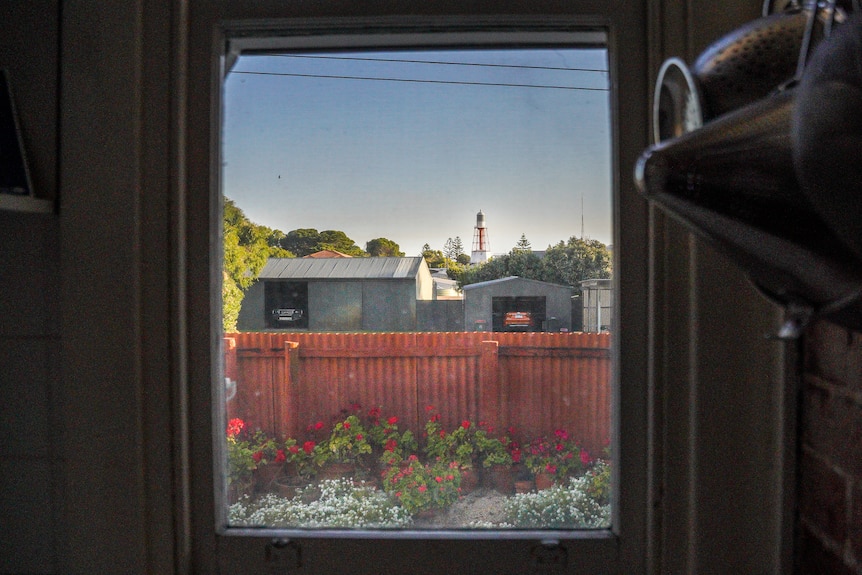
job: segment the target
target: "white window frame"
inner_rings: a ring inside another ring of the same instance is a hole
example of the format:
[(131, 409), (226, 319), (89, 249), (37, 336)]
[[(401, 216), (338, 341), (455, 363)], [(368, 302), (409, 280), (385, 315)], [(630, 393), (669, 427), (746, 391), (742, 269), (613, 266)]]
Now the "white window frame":
[[(298, 547), (305, 573), (412, 573), (421, 565), (434, 566), (435, 572), (452, 572), (461, 564), (467, 572), (522, 573), (546, 567), (555, 573), (646, 572), (649, 529), (647, 347), (647, 211), (644, 201), (636, 195), (628, 168), (646, 145), (649, 93), (644, 72), (646, 65), (645, 18), (642, 5), (622, 2), (527, 2), (507, 4), (504, 9), (495, 2), (466, 14), (462, 3), (427, 2), (418, 16), (413, 2), (398, 2), (386, 12), (372, 12), (360, 2), (352, 3), (348, 15), (324, 2), (210, 2), (191, 0), (190, 13), (187, 121), (190, 137), (187, 143), (188, 213), (209, 214), (208, 218), (190, 217), (187, 223), (188, 252), (200, 258), (189, 262), (188, 283), (196, 288), (188, 291), (190, 444), (195, 454), (191, 459), (192, 555), (200, 573), (254, 573), (293, 567)], [(219, 380), (218, 343), (221, 275), (217, 251), (220, 228), (219, 150), (220, 102), (228, 36), (235, 38), (240, 31), (326, 30), (351, 33), (348, 43), (354, 48), (357, 30), (386, 26), (407, 37), (429, 28), (460, 33), (527, 28), (533, 30), (574, 29), (606, 32), (610, 66), (614, 221), (614, 261), (618, 327), (613, 333), (614, 377), (612, 446), (615, 461), (612, 529), (593, 532), (492, 532), (409, 532), (397, 537), (385, 537), (373, 531), (332, 533), (329, 537), (295, 538), (285, 547), (278, 530), (223, 529), (223, 512), (219, 504), (214, 441), (224, 431), (211, 406), (220, 404), (220, 390), (210, 384)]]

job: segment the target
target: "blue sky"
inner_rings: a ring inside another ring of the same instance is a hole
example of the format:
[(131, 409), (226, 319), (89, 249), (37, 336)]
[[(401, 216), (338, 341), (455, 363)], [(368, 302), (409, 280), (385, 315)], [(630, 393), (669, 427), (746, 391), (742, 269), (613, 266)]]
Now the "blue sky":
[(604, 50), (544, 50), (449, 51), (242, 56), (226, 79), (223, 134), (223, 190), (254, 222), (287, 232), (295, 228), (341, 229), (362, 248), (368, 240), (383, 236), (396, 242), (407, 255), (417, 255), (424, 243), (441, 250), (447, 238), (459, 236), (469, 254), (478, 210), (485, 213), (492, 253), (507, 253), (524, 233), (535, 250), (580, 234), (583, 200), (584, 236), (611, 243), (611, 187), (608, 73)]

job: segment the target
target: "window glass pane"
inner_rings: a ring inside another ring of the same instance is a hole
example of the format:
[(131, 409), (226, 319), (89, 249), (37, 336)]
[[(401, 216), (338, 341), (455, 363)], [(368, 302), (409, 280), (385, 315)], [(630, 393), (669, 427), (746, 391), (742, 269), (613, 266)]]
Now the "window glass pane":
[(286, 52), (240, 55), (225, 78), (222, 135), (222, 190), (224, 197), (224, 319), (226, 475), (230, 525), (294, 528), (505, 529), (590, 529), (610, 526), (610, 333), (614, 320), (611, 259), (612, 221), (609, 86), (605, 48), (545, 48), (330, 52)]

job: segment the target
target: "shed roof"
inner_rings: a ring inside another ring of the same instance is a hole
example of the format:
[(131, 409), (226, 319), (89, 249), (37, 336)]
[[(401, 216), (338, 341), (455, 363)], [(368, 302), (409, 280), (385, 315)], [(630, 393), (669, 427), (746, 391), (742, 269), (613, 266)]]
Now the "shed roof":
[(545, 286), (549, 289), (560, 289), (569, 290), (573, 289), (569, 286), (567, 286), (525, 278), (522, 278), (518, 276), (510, 276), (506, 277), (467, 285), (462, 288), (464, 291), (486, 287), (499, 284), (512, 282), (517, 283), (530, 283)]
[(428, 266), (422, 257), (370, 257), (366, 258), (270, 258), (259, 275), (261, 279), (388, 279), (414, 278), (419, 274), (422, 265)]

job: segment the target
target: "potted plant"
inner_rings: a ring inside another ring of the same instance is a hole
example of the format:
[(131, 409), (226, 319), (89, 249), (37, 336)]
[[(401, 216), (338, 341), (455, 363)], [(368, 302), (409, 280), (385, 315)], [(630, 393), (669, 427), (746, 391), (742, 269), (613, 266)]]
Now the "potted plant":
[(552, 436), (544, 436), (534, 439), (527, 448), (526, 465), (535, 475), (536, 488), (541, 489), (549, 487), (553, 484), (562, 482), (565, 478), (583, 472), (589, 462), (589, 454), (581, 448), (579, 443), (571, 439), (568, 433), (562, 429), (557, 429)]
[(328, 439), (317, 445), (314, 449), (314, 461), (321, 469), (321, 477), (326, 478), (335, 478), (347, 476), (355, 472), (357, 467), (366, 465), (365, 457), (373, 451), (368, 440), (367, 433), (363, 427), (358, 416), (352, 414), (335, 424)]
[(255, 465), (253, 472), (255, 491), (265, 491), (269, 489), (275, 479), (282, 471), (287, 459), (287, 454), (283, 445), (259, 429), (253, 435), (249, 443)]
[(239, 418), (233, 418), (228, 423), (226, 433), (227, 456), (228, 462), (228, 495), (231, 503), (235, 502), (241, 495), (249, 492), (253, 482), (253, 473), (257, 466), (254, 457), (254, 451), (251, 447), (245, 422)]
[(513, 461), (512, 455), (508, 447), (511, 442), (509, 438), (505, 436), (498, 438), (490, 436), (487, 427), (481, 427), (475, 432), (474, 442), (479, 461), (483, 469), (485, 485), (505, 494), (510, 494), (514, 489), (514, 479), (512, 471)]
[(392, 495), (400, 505), (412, 515), (420, 515), (426, 512), (433, 513), (447, 507), (459, 499), (460, 493), (460, 474), (457, 464), (438, 462), (431, 464), (422, 464), (416, 455), (410, 455), (405, 461), (405, 465), (393, 465), (384, 472), (384, 490)]

